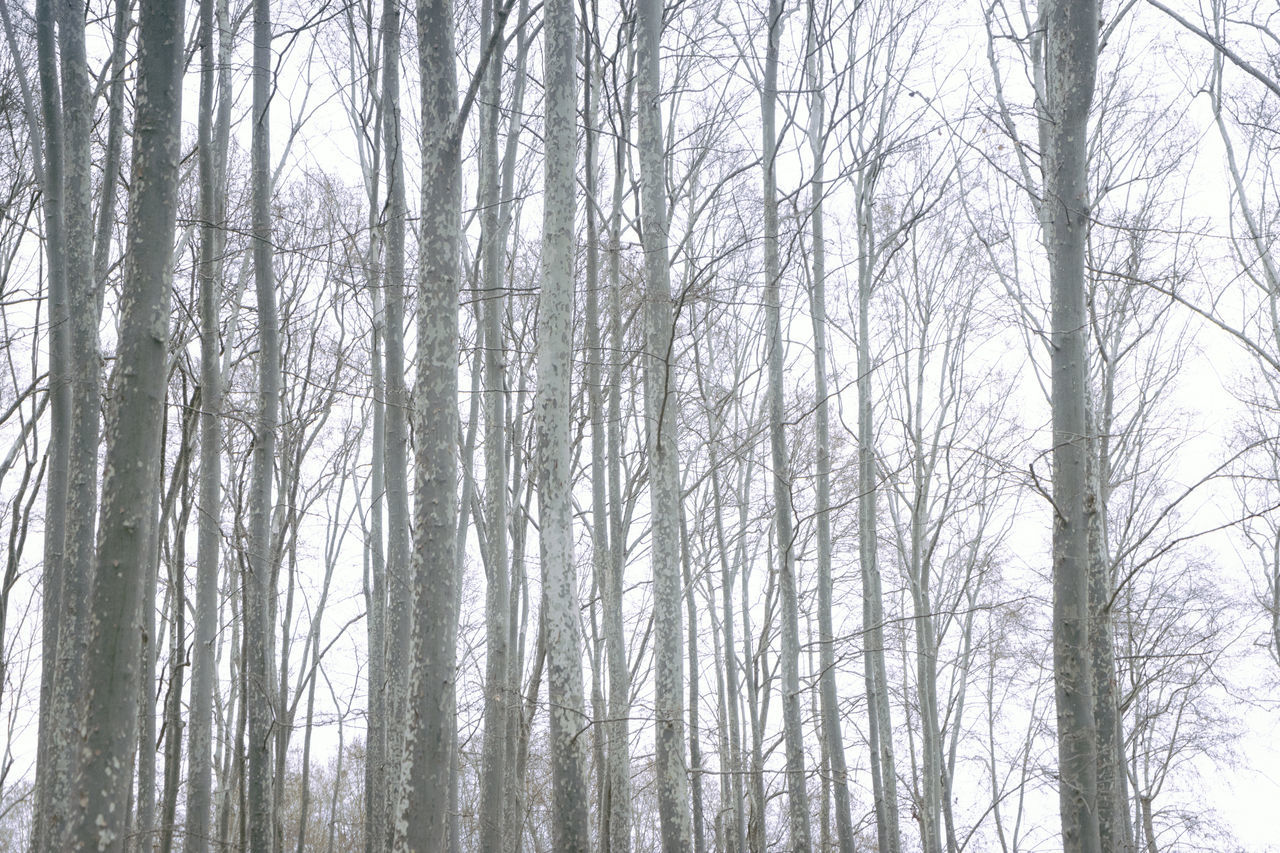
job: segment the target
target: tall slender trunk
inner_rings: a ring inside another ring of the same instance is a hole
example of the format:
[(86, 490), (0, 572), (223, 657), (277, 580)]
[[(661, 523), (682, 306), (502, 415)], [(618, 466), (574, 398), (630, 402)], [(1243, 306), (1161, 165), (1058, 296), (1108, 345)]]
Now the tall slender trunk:
[(218, 618), (218, 581), (221, 499), (221, 439), (222, 379), (219, 367), (220, 240), (218, 231), (223, 205), (213, 149), (215, 62), (213, 37), (215, 0), (201, 0), (198, 38), (200, 45), (201, 71), (198, 116), (198, 159), (201, 219), (198, 267), (201, 350), (200, 469), (198, 493), (199, 511), (197, 550), (195, 619), (192, 658), (185, 849), (200, 853), (209, 850), (212, 779), (212, 709), (216, 668), (214, 657)]
[(552, 833), (555, 849), (568, 853), (586, 853), (590, 848), (588, 801), (581, 733), (588, 727), (583, 708), (578, 596), (573, 554), (570, 420), (573, 335), (576, 184), (576, 18), (571, 0), (548, 0), (545, 9), (545, 131), (546, 139), (542, 266), (543, 273), (537, 324), (538, 491), (543, 582), (548, 637), (547, 662), (552, 788)]
[(702, 775), (702, 761), (698, 719), (700, 675), (697, 647), (698, 629), (691, 564), (692, 560), (686, 516), (681, 511), (680, 525), (682, 574), (685, 591), (684, 597), (688, 632), (688, 664), (689, 668), (688, 729), (693, 845), (694, 853), (706, 853)]
[[(382, 131), (386, 173), (386, 218), (383, 226), (384, 252), (385, 333), (386, 385), (384, 478), (387, 509), (387, 543), (385, 574), (387, 587), (386, 652), (384, 675), (386, 702), (386, 759), (394, 764), (404, 753), (403, 738), (408, 719), (408, 683), (401, 675), (411, 667), (409, 654), (414, 618), (409, 539), (410, 535), (407, 472), (409, 397), (405, 383), (404, 332), (406, 195), (401, 137), (402, 117), (400, 105), (401, 17), (397, 0), (384, 0), (382, 18)], [(399, 798), (400, 774), (392, 772), (387, 781), (388, 815)], [(387, 849), (392, 845), (393, 824), (389, 820), (385, 827)]]
[(62, 733), (66, 717), (62, 710), (63, 694), (56, 681), (61, 673), (56, 665), (61, 622), (63, 618), (61, 591), (66, 568), (64, 558), (71, 428), (70, 338), (65, 245), (64, 134), (57, 63), (55, 3), (42, 1), (36, 5), (36, 32), (41, 121), (29, 116), (31, 128), (43, 128), (44, 151), (34, 151), (33, 161), (40, 164), (48, 287), (50, 421), (49, 458), (42, 574), (42, 636), (41, 679), (36, 796), (34, 807), (32, 848), (39, 853), (56, 851), (63, 819), (56, 769), (65, 743)]
[[(185, 570), (186, 546), (185, 534), (193, 506), (189, 461), (194, 452), (197, 421), (194, 410), (184, 418), (182, 453), (178, 467), (180, 472), (174, 487), (180, 491), (181, 510), (176, 524), (169, 567), (170, 612), (169, 683), (165, 698), (164, 726), (165, 730), (164, 775), (160, 801), (159, 842), (160, 853), (171, 853), (176, 827), (177, 798), (182, 770), (182, 738), (184, 726), (182, 711), (182, 690), (187, 659), (186, 614), (187, 607)], [(191, 396), (199, 397), (198, 388)], [(165, 528), (162, 517), (161, 532)]]
[(457, 100), (452, 0), (418, 0), (417, 13), (423, 137), (420, 263), (417, 285), (418, 364), (414, 390), (415, 442), (415, 495), (412, 560), (413, 596), (418, 617), (413, 625), (412, 664), (403, 750), (390, 759), (399, 764), (402, 782), (392, 821), (397, 852), (436, 853), (448, 847), (454, 736), (456, 727), (455, 691), (458, 491), (457, 483), (458, 299), (461, 234), (461, 159), (459, 135), (455, 127)]
[(858, 515), (859, 547), (863, 592), (864, 653), (873, 795), (876, 808), (877, 834), (881, 848), (888, 853), (900, 853), (901, 845), (898, 817), (896, 774), (885, 662), (884, 617), (876, 538), (876, 485), (870, 349), (870, 301), (873, 275), (871, 266), (874, 243), (872, 207), (876, 168), (873, 164), (858, 180), (856, 187), (859, 249), (858, 272), (858, 459)]
[[(486, 601), (486, 679), (480, 796), (480, 849), (486, 853), (501, 853), (509, 847), (505, 834), (503, 787), (506, 773), (507, 705), (515, 696), (509, 690), (509, 630), (507, 622), (510, 593), (508, 548), (505, 353), (502, 325), (505, 308), (503, 281), (505, 242), (500, 218), (498, 140), (501, 88), (502, 57), (500, 49), (487, 65), (480, 107), (481, 133), (480, 169), (482, 220), (482, 295), (481, 320), (483, 329), (486, 517), (487, 574)], [(485, 0), (482, 11), (482, 42), (487, 42), (494, 26), (494, 0)]]
[[(632, 820), (629, 747), (630, 679), (623, 632), (623, 592), (626, 551), (623, 505), (621, 386), (623, 379), (625, 337), (622, 318), (621, 239), (630, 121), (622, 120), (614, 146), (612, 207), (610, 211), (608, 269), (609, 284), (608, 325), (610, 352), (607, 409), (607, 448), (609, 520), (609, 546), (605, 588), (604, 625), (609, 672), (609, 729), (608, 736), (609, 788), (608, 853), (630, 853)], [(630, 116), (633, 74), (626, 74), (627, 86), (622, 98), (621, 116)]]
[(110, 264), (112, 227), (117, 218), (115, 186), (119, 178), (123, 142), (124, 94), (125, 87), (128, 37), (132, 21), (132, 0), (116, 0), (114, 13), (111, 67), (111, 78), (108, 97), (107, 140), (103, 160), (100, 197), (95, 228), (93, 262), (93, 275), (100, 307), (105, 289), (106, 279)]
[(1088, 119), (1095, 80), (1097, 57), (1097, 4), (1091, 0), (1053, 0), (1044, 12), (1047, 95), (1042, 131), (1045, 142), (1045, 198), (1052, 307), (1051, 354), (1053, 429), (1053, 566), (1055, 695), (1057, 707), (1062, 842), (1066, 853), (1089, 853), (1101, 850), (1098, 821), (1096, 732), (1089, 633), (1089, 525), (1097, 508), (1088, 484), (1086, 399), (1088, 362), (1085, 348), (1084, 259), (1089, 216), (1087, 173)]
[(255, 851), (273, 850), (271, 803), (273, 697), (269, 681), (269, 638), (273, 634), (271, 529), (273, 476), (279, 403), (280, 361), (272, 243), (269, 114), (272, 68), (270, 0), (254, 0), (252, 139), (251, 155), (253, 256), (259, 343), (257, 400), (248, 517), (249, 530), (248, 581), (244, 610), (246, 649), (245, 673), (248, 728), (247, 781), (248, 832), (250, 845)]
[(784, 344), (782, 336), (776, 176), (776, 110), (779, 43), (783, 21), (781, 0), (772, 0), (769, 4), (763, 90), (761, 94), (763, 177), (765, 286), (764, 297), (768, 341), (769, 415), (773, 480), (775, 546), (780, 590), (782, 705), (789, 805), (790, 849), (796, 853), (806, 853), (812, 848), (800, 705), (798, 599), (796, 588), (791, 474), (784, 427), (785, 407), (783, 382)]
[[(157, 720), (155, 694), (157, 683), (157, 651), (160, 639), (156, 627), (156, 602), (159, 575), (158, 542), (166, 523), (168, 501), (164, 500), (158, 523), (152, 522), (153, 534), (144, 563), (138, 628), (141, 635), (137, 700), (138, 706), (138, 738), (135, 744), (136, 768), (136, 796), (125, 831), (131, 838), (130, 849), (140, 852), (152, 848), (155, 818), (155, 763), (157, 743)], [(168, 444), (168, 419), (164, 416), (162, 400), (160, 448)], [(162, 452), (160, 460), (159, 482), (164, 483), (166, 461)]]
[(51, 821), (50, 850), (60, 849), (75, 807), (71, 789), (77, 761), (77, 720), (84, 705), (84, 668), (90, 628), (86, 606), (90, 599), (94, 568), (101, 397), (98, 300), (92, 275), (91, 142), (93, 107), (85, 45), (85, 10), (78, 4), (46, 0), (55, 8), (61, 92), (60, 114), (61, 146), (63, 257), (60, 264), (66, 287), (67, 312), (62, 318), (68, 331), (66, 374), (70, 389), (69, 433), (62, 572), (56, 621), (58, 627), (51, 713), (54, 725), (51, 807), (45, 816)]
[(835, 641), (832, 617), (832, 553), (830, 479), (831, 470), (825, 300), (825, 235), (824, 231), (825, 159), (825, 108), (819, 39), (818, 2), (810, 0), (806, 74), (811, 91), (808, 136), (815, 168), (810, 183), (811, 202), (810, 213), (812, 273), (811, 314), (814, 343), (815, 435), (817, 569), (820, 715), (822, 723), (822, 737), (829, 767), (839, 853), (854, 853), (854, 837), (848, 787), (848, 775), (841, 728), (836, 681)]
[[(1114, 384), (1113, 376), (1103, 376), (1104, 407), (1097, 413), (1086, 396), (1086, 422), (1089, 427), (1089, 446), (1086, 467), (1087, 487), (1094, 503), (1094, 510), (1089, 516), (1089, 559), (1088, 563), (1089, 631), (1098, 770), (1097, 793), (1100, 844), (1103, 850), (1128, 853), (1133, 850), (1133, 835), (1128, 809), (1122, 726), (1119, 704), (1111, 602), (1114, 589), (1106, 529), (1107, 522), (1108, 486), (1111, 476), (1109, 453), (1111, 424), (1109, 400)], [(1113, 364), (1107, 364), (1107, 373), (1114, 369)]]
[(585, 132), (586, 246), (586, 301), (584, 321), (585, 335), (586, 386), (590, 432), (592, 506), (591, 529), (593, 577), (598, 598), (593, 596), (593, 631), (596, 625), (594, 603), (600, 601), (604, 635), (596, 642), (596, 665), (593, 669), (593, 711), (603, 723), (595, 727), (597, 754), (595, 762), (598, 783), (599, 846), (604, 853), (611, 853), (612, 781), (612, 725), (605, 705), (603, 661), (607, 656), (610, 615), (610, 543), (607, 464), (602, 366), (606, 357), (600, 334), (600, 223), (596, 211), (598, 201), (597, 122), (595, 98), (598, 88), (598, 69), (592, 50), (594, 32), (598, 32), (598, 17), (593, 15), (584, 38), (582, 64), (585, 76), (582, 113)]
[(719, 461), (716, 446), (719, 436), (720, 417), (713, 411), (711, 415), (713, 424), (708, 445), (717, 549), (720, 559), (722, 625), (724, 633), (723, 649), (729, 743), (729, 768), (733, 807), (733, 827), (729, 834), (731, 851), (741, 851), (746, 843), (746, 816), (743, 777), (745, 770), (741, 748), (741, 727), (739, 711), (740, 694), (737, 652), (734, 636), (735, 619), (732, 596), (736, 573), (731, 566), (729, 555), (729, 544), (724, 530), (723, 505), (719, 473)]
[(92, 636), (85, 661), (86, 689), (80, 724), (80, 763), (74, 793), (80, 807), (73, 812), (70, 850), (123, 850), (137, 728), (138, 659), (142, 640), (138, 625), (145, 568), (151, 553), (160, 483), (161, 429), (165, 392), (172, 240), (176, 214), (181, 108), (183, 5), (167, 0), (144, 1), (140, 13), (139, 90), (134, 138), (133, 175), (116, 366), (112, 384), (112, 418), (108, 426), (98, 563), (103, 569), (94, 581), (89, 607)]
[(644, 359), (647, 446), (650, 464), (651, 558), (654, 581), (654, 648), (655, 778), (662, 853), (682, 853), (692, 848), (692, 831), (683, 743), (683, 663), (680, 609), (682, 590), (678, 551), (680, 503), (676, 406), (671, 373), (674, 327), (670, 297), (665, 166), (660, 105), (661, 79), (659, 51), (662, 25), (662, 0), (638, 0), (637, 79), (642, 234), (646, 277), (645, 300), (646, 335)]

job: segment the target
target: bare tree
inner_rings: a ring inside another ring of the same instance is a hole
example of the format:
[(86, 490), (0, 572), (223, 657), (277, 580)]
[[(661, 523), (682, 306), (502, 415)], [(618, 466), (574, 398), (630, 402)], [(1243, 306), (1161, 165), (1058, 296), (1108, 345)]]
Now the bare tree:
[(161, 435), (168, 340), (168, 307), (172, 270), (170, 236), (174, 231), (177, 203), (183, 14), (182, 4), (158, 0), (142, 5), (139, 53), (140, 89), (135, 128), (133, 176), (117, 358), (112, 384), (112, 417), (108, 425), (98, 572), (89, 606), (92, 636), (85, 663), (86, 699), (80, 722), (82, 756), (75, 783), (75, 797), (80, 806), (73, 814), (69, 848), (77, 850), (123, 850), (137, 725), (137, 663), (143, 637), (138, 628), (145, 568), (153, 558), (153, 535), (160, 482)]
[(674, 328), (671, 315), (667, 226), (666, 168), (663, 157), (663, 136), (660, 106), (660, 40), (662, 28), (661, 0), (639, 0), (637, 7), (637, 77), (641, 211), (646, 280), (645, 301), (646, 340), (644, 356), (646, 431), (650, 468), (655, 651), (654, 667), (656, 779), (663, 853), (675, 853), (692, 848), (692, 833), (683, 745), (683, 658), (680, 607), (682, 588), (678, 553), (680, 501), (676, 415), (671, 362)]
[(1088, 428), (1085, 412), (1088, 377), (1085, 344), (1084, 249), (1089, 219), (1086, 142), (1098, 53), (1096, 5), (1091, 2), (1056, 2), (1044, 9), (1046, 104), (1040, 127), (1045, 160), (1044, 203), (1052, 296), (1053, 515), (1054, 657), (1058, 728), (1061, 819), (1065, 851), (1100, 851), (1097, 802), (1097, 760), (1089, 629), (1089, 529), (1096, 506), (1088, 501)]

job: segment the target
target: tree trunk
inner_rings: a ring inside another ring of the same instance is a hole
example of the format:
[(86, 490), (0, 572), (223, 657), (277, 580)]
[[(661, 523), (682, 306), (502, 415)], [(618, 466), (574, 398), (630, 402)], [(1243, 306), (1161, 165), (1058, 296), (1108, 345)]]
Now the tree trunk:
[(706, 853), (702, 775), (702, 762), (698, 714), (700, 673), (697, 650), (698, 632), (692, 575), (690, 545), (686, 520), (682, 510), (680, 521), (681, 551), (682, 572), (685, 590), (684, 594), (688, 633), (689, 696), (688, 729), (693, 840), (695, 853)]
[[(613, 193), (610, 222), (608, 330), (611, 347), (607, 409), (607, 457), (610, 516), (608, 563), (605, 582), (604, 627), (609, 665), (608, 802), (608, 853), (630, 853), (632, 815), (629, 748), (630, 678), (623, 631), (623, 591), (626, 556), (626, 533), (623, 506), (622, 456), (623, 448), (621, 402), (625, 339), (622, 316), (621, 237), (630, 121), (620, 121), (614, 148)], [(628, 73), (621, 111), (622, 116), (630, 116), (633, 74)]]
[[(509, 628), (507, 622), (510, 593), (508, 548), (505, 353), (502, 324), (505, 307), (503, 277), (505, 254), (504, 232), (500, 220), (498, 141), (501, 88), (502, 56), (500, 47), (487, 65), (482, 94), (480, 171), (482, 219), (481, 256), (483, 280), (481, 314), (484, 344), (485, 458), (487, 575), (486, 600), (486, 681), (480, 793), (480, 849), (486, 853), (502, 853), (510, 847), (505, 835), (503, 784), (505, 780), (507, 703), (514, 697), (509, 691)], [(494, 26), (494, 0), (485, 0), (482, 12), (482, 42), (488, 42)]]
[(217, 231), (222, 219), (223, 195), (214, 153), (214, 0), (201, 0), (198, 37), (201, 53), (200, 98), (198, 112), (198, 157), (201, 219), (198, 267), (201, 355), (199, 515), (197, 549), (195, 619), (192, 658), (185, 850), (202, 853), (209, 849), (212, 778), (212, 706), (216, 679), (215, 646), (218, 622), (218, 586), (221, 503), (222, 379), (219, 363), (220, 252), (223, 241)]
[(885, 656), (883, 601), (877, 551), (876, 515), (875, 430), (873, 420), (869, 320), (874, 242), (872, 215), (873, 194), (877, 167), (872, 165), (856, 184), (859, 252), (858, 271), (858, 454), (858, 515), (859, 547), (863, 592), (863, 631), (872, 783), (880, 847), (887, 853), (901, 852), (892, 725), (889, 708)]
[(812, 90), (808, 134), (815, 169), (810, 182), (811, 203), (810, 214), (812, 267), (811, 313), (814, 342), (815, 435), (817, 566), (820, 718), (822, 722), (823, 744), (830, 769), (830, 782), (835, 814), (836, 834), (840, 853), (854, 853), (854, 839), (848, 787), (848, 779), (837, 694), (832, 613), (832, 551), (830, 489), (831, 467), (829, 427), (830, 407), (827, 372), (825, 293), (824, 172), (825, 150), (825, 103), (821, 73), (818, 7), (816, 0), (810, 0), (806, 73)]
[[(59, 111), (61, 163), (49, 168), (50, 174), (60, 169), (62, 178), (62, 258), (59, 264), (66, 287), (67, 369), (70, 409), (62, 573), (55, 622), (58, 626), (51, 701), (54, 729), (52, 747), (53, 767), (51, 805), (45, 815), (50, 822), (49, 850), (63, 849), (65, 833), (76, 809), (70, 788), (77, 769), (77, 720), (83, 709), (83, 677), (90, 627), (85, 608), (90, 599), (94, 568), (101, 396), (98, 301), (92, 275), (91, 142), (93, 107), (85, 45), (85, 10), (76, 4), (48, 1), (38, 7), (53, 6), (57, 19), (62, 102), (52, 106)], [(41, 72), (42, 84), (53, 76)]]
[(800, 709), (798, 602), (796, 587), (790, 469), (784, 426), (785, 404), (783, 397), (784, 342), (782, 336), (776, 176), (776, 110), (779, 43), (783, 21), (781, 0), (771, 0), (768, 13), (764, 87), (761, 94), (763, 171), (765, 288), (764, 297), (768, 341), (769, 411), (773, 481), (775, 544), (780, 593), (782, 704), (789, 802), (790, 848), (795, 853), (807, 853), (811, 847), (810, 819)]
[(1044, 12), (1047, 95), (1046, 102), (1044, 202), (1048, 226), (1052, 313), (1051, 354), (1053, 429), (1053, 566), (1055, 694), (1057, 706), (1062, 843), (1066, 853), (1088, 853), (1101, 850), (1098, 821), (1096, 736), (1089, 636), (1089, 524), (1096, 507), (1089, 499), (1087, 423), (1085, 407), (1088, 363), (1085, 350), (1084, 251), (1089, 219), (1087, 156), (1088, 119), (1097, 65), (1097, 4), (1091, 0), (1054, 0)]
[(667, 225), (667, 201), (660, 102), (661, 82), (659, 50), (662, 25), (661, 0), (639, 0), (637, 7), (638, 113), (642, 235), (646, 277), (645, 300), (646, 336), (644, 351), (647, 444), (650, 467), (650, 490), (652, 538), (651, 557), (654, 585), (654, 648), (655, 779), (662, 853), (684, 853), (692, 848), (691, 818), (683, 745), (683, 663), (680, 609), (682, 590), (678, 551), (680, 503), (676, 426), (676, 401), (670, 375), (674, 328), (670, 295)]
[(453, 8), (452, 0), (418, 0), (417, 14), (423, 133), (421, 249), (418, 282), (418, 362), (414, 393), (415, 439), (415, 494), (412, 567), (414, 603), (418, 616), (413, 625), (412, 662), (403, 751), (390, 756), (393, 768), (398, 766), (402, 781), (393, 819), (396, 851), (438, 853), (449, 846), (449, 819), (456, 709), (454, 704), (458, 578), (456, 564), (458, 508), (457, 469), (457, 389), (459, 260), (461, 241), (461, 154), (455, 112), (457, 108)]
[[(410, 669), (409, 651), (413, 627), (413, 595), (409, 547), (409, 515), (407, 471), (409, 397), (405, 385), (404, 336), (406, 195), (401, 137), (402, 117), (400, 105), (401, 18), (399, 2), (384, 0), (382, 20), (382, 131), (387, 179), (386, 218), (384, 225), (385, 356), (386, 360), (385, 456), (383, 464), (387, 509), (387, 545), (385, 571), (388, 598), (385, 628), (386, 760), (392, 768), (405, 754), (402, 742), (408, 719), (408, 682), (399, 675)], [(394, 814), (392, 805), (399, 800), (399, 775), (392, 770), (387, 780), (388, 814)], [(392, 844), (393, 823), (388, 821), (383, 829), (388, 850)]]
[(140, 13), (139, 80), (128, 235), (111, 421), (108, 427), (98, 563), (104, 569), (95, 580), (89, 607), (93, 637), (85, 659), (86, 687), (80, 742), (82, 759), (74, 788), (80, 807), (72, 813), (71, 850), (122, 850), (131, 784), (131, 754), (136, 743), (138, 674), (136, 667), (142, 640), (138, 624), (144, 574), (151, 548), (160, 483), (161, 428), (165, 390), (172, 238), (176, 216), (181, 107), (183, 8), (180, 3), (146, 0)]
[(184, 725), (182, 713), (182, 688), (187, 661), (186, 640), (186, 620), (185, 536), (193, 503), (190, 488), (189, 470), (196, 429), (195, 411), (184, 418), (182, 453), (178, 466), (179, 474), (174, 487), (181, 490), (181, 508), (171, 549), (169, 580), (171, 611), (171, 624), (169, 654), (170, 678), (165, 700), (165, 734), (164, 771), (159, 828), (159, 853), (171, 853), (176, 826), (176, 815), (178, 792), (182, 770), (182, 736)]
[(272, 68), (270, 0), (254, 0), (252, 143), (251, 151), (253, 256), (259, 343), (257, 400), (248, 516), (249, 532), (249, 576), (244, 609), (246, 649), (245, 674), (248, 727), (247, 784), (246, 794), (249, 843), (255, 851), (272, 851), (271, 778), (272, 774), (271, 745), (274, 702), (269, 681), (269, 640), (273, 633), (271, 528), (273, 475), (279, 402), (280, 360), (272, 246), (269, 114)]
[[(44, 151), (33, 151), (33, 163), (43, 162), (41, 189), (43, 207), (48, 287), (50, 420), (49, 425), (49, 477), (46, 489), (45, 529), (41, 581), (43, 592), (41, 678), (36, 795), (34, 806), (32, 847), (38, 853), (53, 853), (60, 842), (60, 828), (65, 825), (57, 769), (65, 743), (63, 732), (66, 716), (62, 708), (58, 644), (63, 615), (61, 593), (65, 571), (65, 540), (71, 428), (70, 341), (65, 242), (64, 136), (57, 62), (55, 6), (51, 1), (36, 3), (36, 35), (41, 121), (27, 117), (34, 136), (43, 125)], [(6, 31), (10, 25), (6, 10)]]
[(552, 787), (552, 833), (555, 849), (569, 853), (586, 853), (590, 848), (588, 789), (585, 780), (581, 733), (588, 727), (583, 708), (578, 596), (573, 554), (570, 421), (574, 298), (576, 127), (576, 20), (571, 0), (549, 0), (545, 7), (545, 127), (546, 145), (542, 267), (543, 274), (536, 333), (538, 384), (537, 394), (540, 543), (547, 628), (547, 669)]

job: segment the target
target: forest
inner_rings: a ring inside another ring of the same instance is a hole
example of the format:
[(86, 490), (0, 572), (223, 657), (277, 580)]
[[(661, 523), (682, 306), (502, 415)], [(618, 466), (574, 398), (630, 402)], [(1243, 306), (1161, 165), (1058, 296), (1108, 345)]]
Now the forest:
[(1270, 0), (84, 0), (0, 1), (0, 851), (435, 853), (1141, 853), (1280, 850), (1280, 152), (1280, 7)]

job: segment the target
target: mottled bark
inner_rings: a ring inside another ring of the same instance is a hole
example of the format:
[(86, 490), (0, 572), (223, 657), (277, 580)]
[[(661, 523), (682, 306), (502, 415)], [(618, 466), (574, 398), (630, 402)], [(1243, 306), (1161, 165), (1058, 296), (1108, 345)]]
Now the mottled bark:
[[(503, 56), (500, 47), (487, 65), (480, 106), (481, 135), (480, 172), (482, 294), (484, 422), (486, 508), (486, 653), (484, 729), (480, 791), (480, 849), (486, 853), (503, 853), (510, 847), (505, 835), (504, 801), (507, 749), (507, 703), (515, 697), (509, 690), (509, 628), (507, 623), (510, 597), (508, 546), (505, 351), (502, 322), (506, 304), (503, 279), (505, 255), (504, 231), (500, 219), (498, 140)], [(482, 41), (488, 41), (494, 25), (493, 13), (496, 0), (485, 0), (482, 11)]]
[(547, 631), (547, 672), (552, 788), (552, 835), (555, 848), (566, 853), (585, 853), (590, 849), (589, 800), (581, 735), (589, 725), (584, 715), (579, 610), (573, 548), (571, 479), (570, 390), (572, 372), (576, 187), (576, 20), (571, 0), (548, 0), (544, 8), (545, 45), (545, 175), (541, 286), (536, 337), (538, 384), (535, 406), (538, 417), (537, 472), (543, 584)]
[(1051, 283), (1051, 358), (1053, 429), (1053, 567), (1055, 696), (1057, 707), (1060, 803), (1063, 847), (1067, 853), (1101, 851), (1098, 823), (1096, 733), (1089, 634), (1089, 524), (1096, 507), (1090, 499), (1086, 407), (1088, 360), (1085, 348), (1084, 252), (1089, 223), (1087, 156), (1088, 117), (1094, 87), (1097, 58), (1097, 4), (1091, 0), (1053, 0), (1045, 10), (1046, 115), (1042, 118), (1044, 146), (1044, 201)]
[(453, 5), (451, 0), (417, 0), (417, 19), (423, 138), (420, 262), (417, 283), (418, 364), (414, 390), (415, 444), (415, 494), (412, 559), (412, 593), (415, 604), (409, 693), (403, 750), (390, 756), (393, 772), (400, 771), (402, 783), (393, 814), (394, 850), (435, 853), (448, 847), (453, 749), (456, 724), (454, 703), (457, 611), (456, 527), (458, 520), (457, 448), (459, 421), (457, 408), (458, 298), (461, 233), (461, 154), (455, 125), (457, 105)]
[(682, 577), (685, 589), (684, 599), (687, 623), (689, 680), (688, 693), (688, 729), (691, 805), (691, 817), (693, 832), (693, 850), (697, 853), (706, 853), (702, 775), (702, 763), (699, 720), (700, 672), (698, 660), (698, 627), (691, 566), (692, 558), (686, 519), (682, 511), (680, 521)]
[(693, 847), (683, 743), (683, 658), (680, 608), (682, 589), (678, 549), (680, 502), (676, 413), (676, 402), (671, 380), (671, 356), (674, 333), (669, 278), (666, 173), (660, 105), (661, 81), (659, 49), (662, 25), (662, 0), (640, 0), (637, 5), (637, 80), (642, 242), (645, 256), (645, 321), (644, 365), (646, 438), (650, 466), (651, 558), (654, 583), (654, 648), (655, 778), (662, 853), (684, 853)]
[(1102, 377), (1104, 406), (1095, 416), (1088, 394), (1086, 398), (1086, 420), (1090, 436), (1086, 465), (1087, 495), (1095, 510), (1089, 514), (1088, 545), (1089, 642), (1096, 735), (1098, 818), (1101, 849), (1117, 853), (1130, 853), (1133, 835), (1128, 813), (1126, 776), (1115, 658), (1112, 601), (1114, 586), (1107, 537), (1108, 484), (1111, 477), (1109, 436), (1113, 425), (1108, 403), (1114, 396), (1114, 359), (1110, 359)]
[(271, 602), (274, 597), (271, 538), (272, 495), (281, 372), (272, 244), (269, 110), (272, 87), (272, 66), (270, 0), (254, 0), (253, 14), (252, 135), (251, 165), (253, 266), (257, 306), (258, 342), (256, 405), (248, 516), (249, 538), (247, 583), (243, 616), (246, 646), (245, 679), (248, 740), (246, 763), (246, 799), (249, 843), (255, 851), (272, 850), (273, 836), (271, 808), (272, 767), (271, 746), (274, 705), (270, 683), (269, 642), (274, 633)]
[[(402, 115), (400, 104), (401, 19), (399, 2), (384, 0), (382, 18), (382, 131), (386, 173), (386, 202), (383, 229), (384, 257), (382, 286), (385, 297), (385, 454), (383, 458), (387, 529), (385, 572), (387, 591), (385, 634), (386, 757), (392, 768), (404, 753), (402, 742), (407, 721), (408, 681), (401, 675), (410, 668), (410, 647), (414, 614), (409, 542), (408, 463), (408, 423), (410, 401), (405, 382), (404, 334), (406, 195), (401, 137)], [(392, 769), (387, 781), (388, 815), (399, 798), (400, 775)], [(391, 848), (393, 827), (389, 821), (384, 827), (387, 849)]]
[[(58, 628), (50, 710), (53, 726), (50, 808), (44, 815), (49, 822), (48, 850), (62, 849), (75, 806), (70, 789), (77, 762), (75, 725), (83, 706), (83, 677), (89, 630), (86, 606), (90, 596), (94, 568), (101, 397), (98, 300), (92, 274), (91, 144), (93, 104), (86, 53), (84, 8), (75, 3), (47, 0), (37, 8), (41, 16), (47, 2), (56, 18), (61, 101), (52, 105), (60, 114), (54, 123), (61, 126), (62, 257), (59, 263), (66, 287), (66, 313), (62, 318), (68, 333), (66, 375), (70, 390), (69, 431), (62, 568), (56, 620)], [(41, 72), (42, 83), (53, 77)]]
[(123, 850), (132, 776), (132, 755), (137, 735), (138, 662), (142, 640), (139, 622), (143, 583), (151, 553), (160, 483), (161, 439), (167, 356), (171, 250), (177, 206), (177, 172), (180, 150), (183, 4), (167, 0), (144, 1), (140, 13), (139, 84), (134, 136), (132, 180), (117, 355), (108, 428), (98, 560), (101, 569), (94, 581), (89, 605), (91, 637), (85, 661), (86, 689), (80, 720), (80, 763), (73, 792), (79, 807), (71, 816), (70, 850)]
[[(49, 438), (49, 469), (46, 497), (42, 576), (42, 648), (36, 791), (34, 807), (32, 848), (38, 853), (55, 850), (62, 817), (57, 801), (56, 768), (59, 747), (64, 743), (57, 735), (65, 718), (58, 709), (62, 696), (56, 688), (59, 631), (62, 617), (61, 590), (65, 570), (64, 547), (71, 429), (70, 346), (65, 251), (63, 164), (64, 151), (60, 85), (57, 70), (56, 19), (54, 2), (41, 2), (36, 5), (37, 68), (39, 81), (41, 122), (29, 115), (34, 147), (36, 135), (43, 126), (43, 151), (33, 151), (33, 161), (41, 165), (41, 192), (43, 208), (49, 327), (48, 348), (50, 403)], [(14, 43), (6, 8), (5, 24), (11, 47)]]

